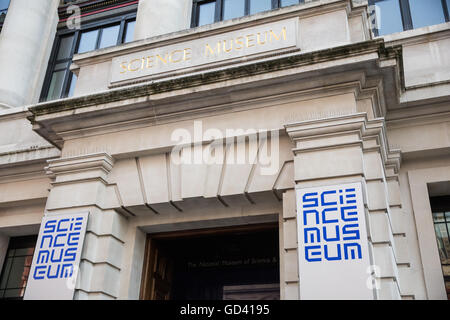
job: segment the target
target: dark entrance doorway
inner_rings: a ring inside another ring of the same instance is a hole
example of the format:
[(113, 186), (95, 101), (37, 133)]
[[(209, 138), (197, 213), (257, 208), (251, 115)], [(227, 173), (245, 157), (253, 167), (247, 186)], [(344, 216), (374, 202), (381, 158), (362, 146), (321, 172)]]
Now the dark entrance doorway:
[(163, 300), (183, 300), (262, 299), (279, 299), (279, 249), (278, 226), (271, 224), (250, 226), (227, 229), (218, 229), (202, 231), (194, 231), (154, 235), (148, 237), (141, 295), (142, 299)]

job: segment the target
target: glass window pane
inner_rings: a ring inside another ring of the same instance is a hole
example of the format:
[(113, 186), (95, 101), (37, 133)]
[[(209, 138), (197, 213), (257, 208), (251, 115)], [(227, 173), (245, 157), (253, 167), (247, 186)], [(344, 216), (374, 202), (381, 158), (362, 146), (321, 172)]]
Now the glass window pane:
[(413, 27), (416, 28), (437, 24), (445, 22), (445, 18), (442, 4), (441, 0), (410, 0), (411, 18), (412, 16)]
[(215, 9), (216, 3), (214, 2), (211, 2), (202, 4), (199, 5), (198, 14), (198, 26), (200, 26), (210, 24), (214, 22), (215, 18)]
[(135, 21), (131, 21), (127, 23), (126, 26), (125, 34), (124, 43), (127, 43), (133, 41), (134, 39)]
[(245, 14), (245, 1), (243, 0), (224, 0), (223, 3), (223, 20), (226, 20), (244, 16)]
[(97, 39), (98, 34), (99, 30), (94, 30), (82, 33), (77, 53), (82, 53), (90, 51), (95, 50)]
[(19, 248), (21, 249), (16, 249), (15, 257), (16, 256), (28, 256), (33, 255), (34, 249), (35, 248)]
[(25, 259), (25, 267), (31, 267), (33, 257), (31, 254), (30, 256), (26, 256)]
[(69, 66), (69, 62), (62, 62), (64, 63), (59, 63), (55, 65), (54, 70), (55, 71), (59, 71), (67, 69)]
[(447, 221), (450, 221), (450, 211), (449, 211), (445, 213), (445, 218), (446, 216)]
[(120, 27), (121, 26), (118, 25), (109, 27), (103, 29), (101, 37), (100, 44), (99, 48), (104, 48), (117, 45)]
[(10, 290), (6, 290), (5, 289), (4, 298), (10, 298), (8, 299), (15, 298), (20, 298), (21, 296), (21, 289), (8, 289)]
[(8, 9), (10, 1), (11, 0), (0, 0), (0, 11), (3, 10), (4, 10)]
[(438, 248), (439, 253), (441, 261), (445, 260), (445, 253), (443, 239), (443, 235), (439, 224), (435, 224), (434, 226), (435, 228), (436, 237)]
[(71, 72), (70, 86), (69, 90), (68, 97), (72, 97), (74, 93), (75, 86), (77, 81), (77, 76), (73, 73)]
[(447, 231), (446, 225), (443, 223), (438, 223), (440, 224), (435, 224), (435, 229), (438, 246), (441, 261), (445, 262), (449, 258), (450, 254), (450, 248), (449, 237)]
[(435, 223), (444, 222), (444, 214), (441, 212), (435, 212), (437, 213), (433, 213), (433, 220)]
[(7, 283), (7, 288), (20, 288), (24, 286), (23, 283), (24, 279), (23, 278), (25, 259), (25, 257), (15, 257), (13, 261), (11, 269)]
[(287, 6), (294, 5), (299, 3), (299, 0), (281, 0), (281, 7)]
[(267, 11), (272, 9), (272, 5), (271, 0), (250, 0), (250, 14), (254, 14), (260, 12)]
[(59, 99), (61, 95), (62, 89), (65, 73), (65, 71), (58, 71), (53, 73), (48, 93), (47, 98), (47, 100), (52, 100)]
[(2, 271), (2, 278), (0, 282), (0, 289), (5, 289), (7, 284), (7, 282), (12, 264), (13, 260), (12, 258), (8, 258), (3, 266), (4, 268)]
[(11, 249), (7, 251), (9, 252), (8, 253), (7, 256), (10, 257), (14, 256), (15, 252), (15, 249)]
[(71, 48), (72, 50), (73, 39), (73, 35), (70, 36), (61, 38), (60, 43), (60, 44), (57, 56), (57, 60), (65, 59), (70, 58)]
[(373, 1), (373, 0), (368, 3), (373, 4), (375, 1), (375, 15), (370, 18), (374, 19), (375, 27), (378, 31), (378, 35), (383, 35), (390, 34), (403, 31), (403, 27), (401, 14), (398, 0), (389, 0)]
[(450, 223), (447, 223), (446, 231), (445, 232), (446, 236), (443, 240), (443, 244), (445, 249), (445, 258), (444, 263), (449, 264), (450, 262), (450, 240), (448, 232), (449, 229), (447, 228), (450, 228)]
[(447, 8), (449, 16), (450, 14), (450, 0), (446, 0)]

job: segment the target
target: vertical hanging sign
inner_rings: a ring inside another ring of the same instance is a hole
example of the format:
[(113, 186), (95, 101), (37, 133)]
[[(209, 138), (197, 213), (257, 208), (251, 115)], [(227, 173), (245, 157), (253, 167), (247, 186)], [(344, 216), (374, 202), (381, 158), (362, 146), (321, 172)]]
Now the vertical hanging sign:
[(319, 299), (356, 299), (361, 300), (374, 299), (374, 293), (372, 287), (368, 284), (370, 264), (365, 216), (361, 185), (360, 183), (347, 184), (321, 187), (296, 189), (298, 237), (300, 298), (308, 300)]
[(74, 214), (45, 216), (42, 221), (30, 271), (24, 298), (26, 300), (72, 300), (74, 293), (76, 280), (78, 273), (80, 260), (87, 224), (89, 212)]

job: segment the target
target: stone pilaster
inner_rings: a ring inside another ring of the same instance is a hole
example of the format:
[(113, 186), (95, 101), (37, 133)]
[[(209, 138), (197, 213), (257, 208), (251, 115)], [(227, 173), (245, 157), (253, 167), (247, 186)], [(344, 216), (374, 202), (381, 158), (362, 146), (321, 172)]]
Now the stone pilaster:
[(22, 106), (38, 102), (50, 54), (54, 40), (58, 18), (57, 10), (60, 0), (37, 1), (21, 0), (13, 0), (10, 4), (0, 36), (0, 109)]
[(298, 256), (297, 233), (295, 189), (287, 190), (283, 195), (283, 207), (282, 226), (283, 234), (281, 239), (282, 243), (281, 257), (280, 258), (282, 269), (280, 273), (283, 275), (281, 285), (282, 293), (281, 295), (284, 300), (299, 300), (299, 285), (298, 262)]
[(119, 284), (123, 250), (125, 240), (127, 222), (128, 220), (113, 209), (119, 207), (115, 194), (114, 186), (108, 185), (107, 179), (115, 161), (107, 154), (101, 153), (70, 158), (66, 158), (49, 161), (48, 174), (55, 175), (45, 211), (60, 213), (66, 213), (84, 211), (89, 211), (89, 218), (85, 240), (82, 253), (80, 267), (74, 299), (116, 299), (119, 295)]
[[(376, 295), (377, 299), (400, 299), (400, 291), (398, 283), (398, 265), (402, 263), (399, 258), (397, 243), (394, 236), (398, 236), (393, 216), (393, 209), (399, 206), (398, 195), (395, 191), (399, 181), (395, 179), (400, 163), (400, 151), (390, 151), (387, 141), (384, 119), (378, 119), (368, 120), (366, 112), (348, 115), (300, 122), (286, 125), (287, 132), (295, 144), (294, 152), (295, 182), (297, 186), (306, 187), (312, 187), (357, 182), (361, 182), (363, 186), (369, 249), (371, 257), (371, 262), (375, 267), (376, 275), (379, 285)], [(285, 223), (292, 223), (292, 229), (296, 228), (295, 217), (285, 217)], [(293, 237), (284, 241), (290, 247), (294, 246)]]

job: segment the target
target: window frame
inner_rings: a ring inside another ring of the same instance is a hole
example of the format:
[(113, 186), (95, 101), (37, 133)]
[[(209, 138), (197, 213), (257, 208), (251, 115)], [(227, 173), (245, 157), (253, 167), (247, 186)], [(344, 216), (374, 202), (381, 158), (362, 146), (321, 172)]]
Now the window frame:
[[(215, 12), (214, 19), (214, 23), (221, 21), (223, 21), (223, 10), (224, 0), (193, 0), (192, 14), (191, 19), (191, 28), (198, 27), (199, 9), (202, 4), (211, 3), (215, 2)], [(242, 0), (245, 1), (245, 9), (244, 14), (242, 17), (250, 15), (250, 0)], [(281, 0), (271, 0), (272, 7), (270, 10), (281, 8)], [(300, 4), (304, 3), (304, 0), (297, 0), (299, 5)]]
[[(438, 242), (438, 235), (436, 232), (436, 225), (440, 225), (444, 224), (447, 232), (447, 237), (450, 242), (450, 231), (449, 229), (450, 219), (446, 217), (446, 213), (450, 211), (450, 195), (445, 196), (430, 197), (430, 204), (433, 220), (433, 225), (435, 233), (436, 243)], [(441, 259), (440, 261), (442, 268), (444, 283), (445, 283), (446, 291), (448, 299), (450, 299), (450, 292), (447, 288), (447, 283), (450, 282), (450, 276), (444, 274), (444, 266), (450, 266), (450, 263), (444, 262)], [(443, 216), (443, 222), (438, 222), (434, 221), (434, 215), (442, 212)], [(438, 243), (437, 245), (438, 249), (439, 247)]]
[[(11, 275), (12, 267), (7, 270), (6, 266), (8, 258), (12, 258), (31, 257), (32, 261), (38, 237), (37, 235), (31, 235), (29, 236), (24, 236), (14, 237), (10, 238), (4, 262), (3, 263), (2, 270), (0, 273), (0, 281), (2, 281), (4, 276), (7, 276), (6, 286), (8, 283)], [(13, 250), (22, 249), (29, 249), (33, 247), (33, 253), (24, 255), (16, 255), (16, 253), (12, 254), (12, 257), (9, 253)], [(0, 300), (23, 300), (23, 295), (18, 297), (8, 298), (0, 295)], [(25, 292), (28, 279), (25, 283), (25, 287), (13, 288), (4, 287), (3, 291), (10, 290), (17, 290), (21, 289)], [(24, 269), (28, 267), (25, 264)], [(31, 264), (28, 268), (31, 270)]]
[[(116, 46), (122, 44), (126, 35), (126, 24), (136, 20), (137, 12), (134, 10), (131, 12), (89, 22), (82, 25), (80, 29), (73, 30), (65, 28), (57, 31), (49, 60), (45, 77), (40, 97), (40, 102), (54, 101), (50, 99), (47, 99), (53, 74), (56, 71), (55, 66), (60, 63), (67, 61), (69, 65), (66, 70), (69, 70), (71, 62), (76, 51), (78, 51), (82, 33), (98, 29), (99, 31), (97, 35), (96, 44), (94, 50), (98, 50), (103, 32), (103, 29), (115, 25), (119, 25), (119, 32), (116, 44)], [(73, 35), (72, 45), (69, 57), (61, 60), (57, 60), (57, 56), (60, 48), (62, 38)], [(71, 72), (66, 72), (63, 82), (60, 97), (55, 99), (67, 98), (71, 87)]]
[[(410, 4), (410, 0), (396, 0), (399, 4), (400, 13), (402, 19), (403, 31), (406, 31), (414, 29), (414, 27), (411, 12)], [(441, 2), (444, 13), (445, 22), (450, 22), (449, 11), (446, 0), (440, 0)], [(373, 28), (372, 27), (372, 31), (375, 37), (379, 37), (379, 29)], [(369, 5), (372, 6), (378, 2), (385, 1), (383, 0), (369, 0)], [(381, 35), (384, 36), (386, 35)]]

